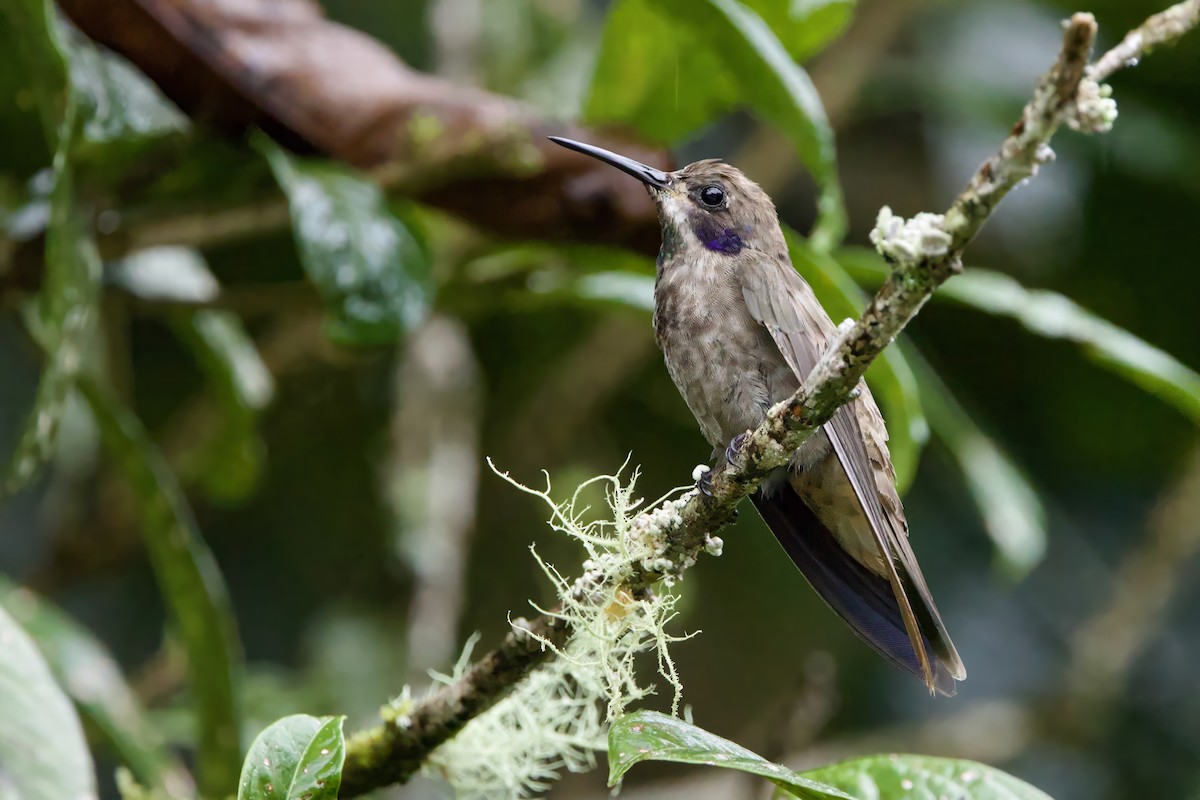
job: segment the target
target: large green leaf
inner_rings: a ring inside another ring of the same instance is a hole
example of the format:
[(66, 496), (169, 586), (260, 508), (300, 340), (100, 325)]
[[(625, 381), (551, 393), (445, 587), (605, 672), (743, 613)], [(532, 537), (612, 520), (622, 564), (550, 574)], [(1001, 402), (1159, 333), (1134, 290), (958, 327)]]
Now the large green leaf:
[(634, 764), (649, 760), (713, 766), (736, 770), (764, 777), (798, 797), (808, 800), (855, 800), (854, 796), (846, 793), (838, 788), (772, 763), (743, 747), (677, 718), (655, 712), (639, 711), (620, 717), (612, 723), (609, 733), (609, 785), (616, 785)]
[(818, 53), (841, 35), (851, 22), (855, 6), (855, 0), (742, 0), (745, 4), (761, 16), (778, 38), (793, 59), (802, 63)]
[(652, 142), (673, 143), (691, 134), (737, 104), (738, 98), (736, 83), (716, 53), (664, 10), (658, 0), (618, 0), (609, 12), (603, 32), (597, 63), (584, 113), (590, 123), (620, 123), (630, 126)]
[(784, 3), (773, 0), (752, 0), (753, 9), (735, 0), (620, 0), (612, 9), (606, 23), (585, 116), (592, 123), (620, 123), (631, 126), (652, 140), (674, 143), (738, 104), (750, 107), (784, 131), (796, 145), (802, 160), (821, 187), (818, 222), (814, 235), (818, 249), (827, 249), (841, 239), (846, 222), (837, 170), (834, 140), (822, 103), (805, 71), (793, 59), (811, 56), (840, 33), (849, 19), (853, 3), (819, 0)]
[[(1088, 355), (1099, 363), (1170, 404), (1192, 419), (1200, 422), (1200, 375), (1167, 353), (1087, 310), (1060, 294), (1052, 291), (1026, 288), (1009, 276), (978, 268), (969, 268), (943, 285), (933, 297), (957, 302), (989, 313), (1014, 319), (1036, 335), (1079, 343)], [(873, 250), (846, 249), (839, 257), (862, 283), (878, 283), (886, 276), (888, 268)]]
[(160, 789), (176, 796), (191, 794), (190, 780), (146, 721), (136, 699), (107, 648), (88, 631), (68, 616), (32, 593), (0, 579), (0, 604), (31, 636), (44, 656), (52, 674), (93, 728), (100, 733), (141, 784), (151, 789)]
[(255, 138), (288, 200), (294, 236), (302, 264), (324, 298), (330, 317), (330, 337), (346, 344), (386, 344), (394, 341), (424, 317), (431, 297), (430, 260), (411, 223), (407, 224), (390, 211), (379, 188), (352, 170), (332, 162), (292, 157), (263, 135)]
[(97, 797), (92, 763), (75, 710), (58, 685), (30, 637), (4, 610), (0, 609), (0, 721), (0, 796), (8, 800), (86, 800)]
[(75, 207), (72, 176), (69, 155), (75, 132), (74, 103), (69, 106), (59, 132), (57, 151), (55, 155), (42, 287), (35, 307), (28, 317), (30, 330), (47, 354), (32, 408), (14, 450), (3, 487), (8, 492), (15, 492), (28, 482), (50, 455), (67, 395), (77, 375), (96, 314), (100, 271), (100, 262), (93, 243), (86, 233)]
[[(650, 140), (666, 143), (679, 141), (748, 98), (738, 90), (738, 81), (725, 64), (720, 49), (713, 49), (689, 27), (681, 24), (662, 7), (660, 0), (618, 0), (607, 15), (584, 117), (594, 123), (619, 123), (630, 126)], [(746, 4), (762, 15), (794, 60), (801, 61), (814, 55), (840, 34), (852, 16), (853, 0), (796, 0), (787, 3), (774, 0), (751, 0)]]
[(889, 800), (893, 798), (960, 798), (964, 800), (1051, 800), (1044, 792), (1002, 771), (971, 761), (916, 755), (889, 754), (853, 759), (803, 773), (811, 778), (828, 783), (865, 800)]
[(277, 721), (261, 733), (252, 744), (244, 763), (237, 795), (238, 800), (337, 800), (345, 754), (343, 727), (344, 717), (328, 717), (318, 718), (306, 715), (293, 715)]
[(116, 400), (108, 390), (87, 378), (78, 383), (98, 424), (103, 442), (137, 497), (143, 537), (172, 621), (182, 641), (188, 660), (188, 673), (198, 727), (197, 765), (200, 788), (204, 796), (218, 797), (233, 791), (241, 758), (239, 683), (241, 672), (241, 655), (229, 599), (216, 563), (201, 537), (179, 485), (136, 417)]
[(813, 246), (823, 251), (837, 244), (845, 231), (846, 219), (837, 167), (834, 136), (819, 96), (808, 75), (792, 58), (762, 18), (737, 0), (659, 0), (679, 25), (687, 26), (714, 52), (718, 54), (734, 78), (742, 101), (785, 132), (796, 145), (801, 159), (821, 187), (818, 203), (818, 219), (812, 235)]

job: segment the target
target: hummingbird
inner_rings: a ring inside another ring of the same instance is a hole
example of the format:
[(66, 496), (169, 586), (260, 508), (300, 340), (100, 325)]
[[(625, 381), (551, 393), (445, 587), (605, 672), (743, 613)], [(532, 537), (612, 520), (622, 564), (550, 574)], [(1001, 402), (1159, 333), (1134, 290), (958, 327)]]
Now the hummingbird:
[[(663, 241), (656, 263), (654, 333), (669, 373), (717, 457), (731, 459), (747, 433), (763, 420), (771, 406), (795, 394), (836, 332), (835, 325), (791, 262), (772, 199), (735, 167), (714, 159), (698, 161), (669, 173), (595, 146), (561, 137), (549, 137), (553, 142), (606, 163), (642, 181), (657, 207)], [(918, 676), (932, 693), (951, 696), (966, 670), (949, 636), (908, 541), (908, 526), (896, 487), (882, 415), (864, 381), (856, 398), (842, 407), (751, 495), (753, 505), (798, 569), (824, 601), (870, 646), (892, 663)]]

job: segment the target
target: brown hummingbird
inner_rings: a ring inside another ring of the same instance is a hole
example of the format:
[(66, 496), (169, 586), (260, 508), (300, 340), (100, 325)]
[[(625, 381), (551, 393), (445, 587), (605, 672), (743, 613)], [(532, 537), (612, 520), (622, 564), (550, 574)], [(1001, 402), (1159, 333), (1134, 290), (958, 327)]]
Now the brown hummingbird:
[[(793, 267), (772, 199), (738, 170), (718, 160), (702, 160), (668, 173), (595, 146), (551, 136), (553, 142), (610, 164), (644, 182), (658, 209), (663, 242), (656, 263), (654, 333), (670, 374), (709, 443), (729, 458), (746, 433), (762, 421), (770, 406), (793, 395), (810, 372), (837, 329), (810, 288)], [(953, 696), (956, 681), (965, 679), (965, 668), (947, 632), (908, 541), (908, 531), (887, 446), (887, 432), (879, 409), (864, 382), (858, 395), (798, 448), (788, 466), (776, 470), (751, 497), (757, 510), (790, 557), (820, 596), (863, 640), (890, 661), (921, 678), (932, 692)]]

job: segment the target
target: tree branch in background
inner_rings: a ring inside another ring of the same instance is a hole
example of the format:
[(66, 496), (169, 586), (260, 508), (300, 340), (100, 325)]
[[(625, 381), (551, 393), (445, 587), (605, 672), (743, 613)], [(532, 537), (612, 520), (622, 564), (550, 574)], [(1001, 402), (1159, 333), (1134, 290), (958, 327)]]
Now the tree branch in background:
[(1103, 81), (1121, 68), (1135, 66), (1144, 55), (1148, 54), (1157, 46), (1171, 43), (1200, 24), (1200, 0), (1185, 0), (1147, 19), (1142, 25), (1128, 33), (1120, 44), (1108, 51), (1092, 65), (1088, 72), (1090, 78), (1097, 81)]
[(1112, 704), (1135, 661), (1160, 629), (1162, 620), (1172, 598), (1179, 588), (1182, 571), (1200, 550), (1200, 450), (1195, 450), (1176, 484), (1165, 493), (1148, 519), (1146, 539), (1134, 547), (1116, 572), (1111, 602), (1079, 630), (1072, 643), (1070, 663), (1067, 674), (1066, 718), (1081, 735), (1105, 730), (1095, 722), (1113, 711)]
[[(1054, 66), (1040, 79), (1016, 126), (996, 154), (982, 165), (945, 215), (922, 214), (906, 222), (884, 208), (871, 238), (895, 269), (858, 321), (844, 326), (796, 395), (772, 408), (764, 422), (748, 436), (733, 462), (713, 473), (709, 499), (693, 492), (673, 505), (677, 516), (660, 530), (668, 543), (665, 560), (633, 573), (624, 586), (632, 595), (646, 591), (664, 577), (686, 571), (716, 532), (734, 518), (736, 506), (774, 469), (786, 463), (790, 454), (852, 396), (868, 366), (907, 324), (939, 285), (961, 270), (961, 254), (1008, 192), (1035, 174), (1039, 166), (1054, 157), (1047, 142), (1063, 123), (1085, 131), (1106, 131), (1115, 117), (1115, 107), (1086, 71), (1098, 25), (1090, 14), (1076, 14), (1066, 23), (1062, 48)], [(432, 748), (453, 736), (475, 715), (502, 698), (524, 675), (548, 658), (570, 635), (561, 618), (552, 613), (515, 627), (500, 647), (472, 666), (460, 681), (437, 690), (398, 719), (353, 737), (348, 744), (342, 791), (347, 798), (409, 777)], [(587, 598), (596, 588), (588, 574), (575, 583), (576, 596)], [(1118, 59), (1117, 67), (1134, 63), (1139, 49)], [(1177, 24), (1174, 37), (1191, 28)], [(1154, 37), (1153, 43), (1163, 43), (1171, 36)]]
[[(669, 167), (666, 152), (547, 119), (519, 102), (414, 71), (372, 37), (324, 18), (321, 8), (309, 0), (280, 3), (263, 0), (59, 0), (63, 11), (86, 35), (129, 59), (183, 110), (198, 121), (237, 136), (256, 126), (297, 152), (323, 154), (371, 172), (384, 186), (402, 188), (406, 195), (459, 215), (474, 225), (510, 237), (617, 244), (652, 254), (657, 248), (658, 225), (653, 205), (640, 187), (600, 164), (593, 165), (547, 142), (552, 132), (603, 143), (655, 166)], [(226, 235), (286, 226), (287, 211), (272, 193), (241, 209), (194, 210), (177, 220), (178, 210), (145, 209), (147, 231), (117, 229), (100, 239), (108, 254), (161, 238), (169, 230), (172, 243), (201, 244), (215, 233)]]

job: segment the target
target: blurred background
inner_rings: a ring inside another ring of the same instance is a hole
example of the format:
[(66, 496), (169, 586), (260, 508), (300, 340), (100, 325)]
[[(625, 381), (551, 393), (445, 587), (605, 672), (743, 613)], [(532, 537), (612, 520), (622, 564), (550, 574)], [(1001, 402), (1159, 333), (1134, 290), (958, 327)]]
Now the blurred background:
[[(384, 198), (352, 172), (184, 120), (148, 82), (100, 51), (71, 30), (73, 84), (98, 75), (162, 117), (127, 115), (118, 131), (83, 130), (76, 177), (77, 211), (97, 237), (104, 268), (96, 315), (78, 346), (86, 370), (138, 418), (173, 474), (228, 587), (245, 661), (246, 739), (284, 713), (350, 713), (349, 729), (365, 725), (406, 682), (423, 687), (428, 669), (449, 670), (471, 631), (488, 648), (550, 591), (527, 547), (573, 575), (582, 556), (545, 526), (545, 507), (491, 475), (484, 457), (528, 484), (549, 471), (559, 496), (585, 478), (636, 463), (648, 499), (684, 483), (709, 452), (654, 348), (647, 305), (656, 241), (637, 187), (553, 237), (486, 220), (513, 200), (500, 185), (467, 184), (468, 200), (444, 201), (426, 185), (451, 185), (458, 173), (402, 182)], [(724, 533), (724, 556), (701, 561), (685, 579), (677, 630), (703, 633), (673, 649), (695, 723), (793, 767), (888, 750), (962, 756), (1005, 768), (1062, 800), (1200, 796), (1200, 695), (1193, 685), (1200, 653), (1200, 333), (1193, 301), (1200, 293), (1193, 225), (1200, 216), (1200, 37), (1192, 37), (1112, 79), (1121, 117), (1109, 135), (1058, 134), (1055, 161), (1006, 201), (966, 256), (969, 269), (926, 307), (887, 362), (870, 373), (895, 441), (914, 547), (970, 674), (956, 698), (931, 700), (918, 683), (880, 660), (819, 602), (752, 512)], [(1103, 50), (1163, 4), (1157, 0), (762, 2), (754, 5), (813, 79), (834, 133), (847, 222), (844, 244), (796, 245), (792, 257), (840, 320), (880, 281), (881, 265), (863, 246), (881, 205), (903, 215), (944, 210), (981, 161), (995, 150), (1059, 48), (1059, 19), (1078, 9), (1097, 14)], [(817, 195), (832, 184), (804, 151), (812, 118), (792, 129), (718, 45), (646, 0), (325, 0), (326, 15), (373, 36), (413, 69), (523, 102), (537, 134), (609, 129), (639, 158), (725, 158), (769, 190), (790, 227), (807, 234), (817, 221)], [(69, 395), (47, 464), (0, 505), (0, 572), (63, 611), (112, 653), (155, 735), (186, 745), (192, 738), (183, 646), (164, 633), (167, 611), (141, 536), (156, 489), (127, 479), (122, 460), (147, 442), (102, 446), (96, 402)], [(19, 55), (29, 22), (10, 2), (0, 14), (0, 208), (8, 230), (0, 252), (0, 453), (18, 452), (42, 373), (36, 308), (55, 287), (28, 255), (55, 214), (39, 82)], [(643, 768), (627, 777), (624, 797), (762, 797), (762, 782), (714, 770)], [(389, 220), (348, 235), (363, 252), (342, 284), (325, 257), (345, 215), (381, 214)], [(551, 209), (588, 190), (591, 171), (533, 186)], [(372, 277), (372, 235), (409, 255), (398, 279)], [(563, 780), (551, 797), (604, 797), (603, 769)], [(97, 745), (98, 775), (108, 797), (119, 754)], [(427, 147), (404, 151), (410, 171), (441, 142), (436, 124)], [(386, 796), (441, 796), (428, 782)], [(306, 215), (304, 191), (336, 198)], [(319, 141), (314, 151), (374, 168)], [(232, 235), (216, 212), (240, 208)], [(5, 605), (33, 602), (28, 592), (13, 591)], [(282, 213), (272, 174), (292, 205)]]

